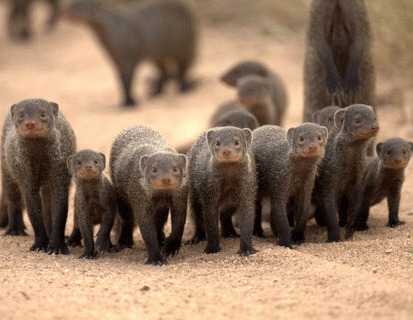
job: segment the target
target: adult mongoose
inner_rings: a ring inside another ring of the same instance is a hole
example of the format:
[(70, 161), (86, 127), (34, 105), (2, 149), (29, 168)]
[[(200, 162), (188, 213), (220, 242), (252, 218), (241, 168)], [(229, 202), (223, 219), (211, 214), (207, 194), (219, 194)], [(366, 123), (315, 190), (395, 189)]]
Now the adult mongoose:
[[(304, 123), (296, 127), (286, 130), (280, 127), (268, 125), (259, 127), (253, 131), (253, 137), (252, 150), (256, 161), (258, 185), (257, 206), (254, 233), (259, 236), (264, 236), (261, 224), (261, 200), (265, 197), (269, 197), (271, 205), (270, 222), (272, 231), (278, 238), (278, 245), (290, 247), (292, 242), (299, 243), (303, 242), (306, 225), (310, 215), (311, 197), (318, 165), (324, 153), (328, 134), (327, 128), (313, 123)], [(291, 214), (291, 219), (294, 223), (294, 228), (291, 235), (287, 214)], [(291, 210), (287, 209), (291, 203)]]
[(251, 129), (228, 126), (212, 128), (201, 134), (188, 153), (189, 198), (190, 207), (195, 226), (195, 233), (190, 242), (194, 244), (206, 238), (207, 242), (205, 253), (215, 253), (221, 250), (220, 244), (219, 223), (220, 215), (229, 216), (237, 212), (239, 218), (240, 232), (240, 247), (238, 253), (242, 255), (249, 255), (256, 252), (252, 245), (252, 238), (254, 218), (254, 205), (257, 185), (254, 160), (250, 148), (252, 137)]
[[(352, 215), (357, 211), (357, 206), (362, 190), (362, 180), (366, 164), (366, 149), (370, 138), (376, 136), (379, 129), (379, 125), (372, 107), (362, 104), (355, 104), (339, 110), (335, 112), (335, 123), (341, 123), (340, 129), (336, 134), (335, 139), (328, 139), (325, 154), (320, 164), (314, 190), (314, 202), (316, 206), (315, 217), (318, 224), (327, 226), (329, 242), (341, 241), (339, 224), (343, 226), (352, 219)], [(337, 220), (340, 215), (340, 222)]]
[(365, 171), (363, 179), (361, 204), (353, 222), (355, 230), (366, 230), (368, 227), (367, 223), (369, 215), (370, 207), (378, 203), (387, 198), (388, 210), (388, 221), (387, 226), (394, 227), (405, 222), (399, 220), (399, 205), (401, 197), (401, 189), (403, 185), (405, 176), (405, 169), (408, 164), (413, 152), (413, 143), (398, 137), (393, 137), (377, 144), (376, 147), (377, 156), (370, 162)]
[[(73, 178), (76, 188), (74, 199), (74, 228), (66, 244), (76, 246), (81, 244), (81, 239), (84, 239), (85, 250), (79, 258), (86, 258), (90, 259), (97, 258), (97, 251), (110, 251), (113, 246), (110, 239), (110, 233), (113, 226), (116, 213), (116, 198), (114, 189), (110, 181), (104, 176), (103, 171), (106, 165), (106, 158), (104, 154), (96, 151), (85, 149), (78, 152), (68, 157), (67, 162), (68, 169)], [(94, 225), (101, 224), (97, 236), (95, 251), (94, 234)]]
[[(186, 166), (187, 160), (185, 155), (179, 154), (170, 146), (159, 132), (148, 126), (138, 125), (123, 130), (116, 138), (111, 148), (110, 161), (111, 178), (116, 193), (119, 213), (122, 219), (122, 226), (117, 246), (119, 250), (133, 245), (133, 231), (136, 225), (138, 226), (146, 246), (148, 257), (146, 263), (156, 265), (166, 264), (166, 258), (170, 255), (174, 256), (180, 249), (186, 217), (188, 193), (186, 175)], [(163, 229), (168, 217), (169, 210), (171, 213), (172, 232), (166, 239)]]
[(12, 105), (3, 127), (1, 144), (2, 156), (2, 190), (4, 194), (1, 198), (8, 213), (9, 222), (6, 234), (13, 235), (25, 234), (22, 215), (23, 205), (27, 208), (28, 215), (34, 231), (35, 242), (29, 250), (34, 251), (44, 251), (57, 254), (67, 254), (68, 250), (65, 243), (64, 234), (68, 211), (68, 196), (71, 178), (66, 166), (66, 159), (76, 151), (76, 142), (75, 135), (69, 123), (60, 111), (58, 104), (41, 99), (28, 99)]
[(335, 126), (334, 119), (334, 115), (337, 110), (341, 109), (341, 107), (337, 106), (326, 106), (321, 109), (314, 112), (312, 116), (312, 120), (311, 121), (327, 128), (329, 132), (330, 135), (332, 131), (332, 130)]
[(267, 66), (264, 63), (252, 60), (245, 60), (236, 64), (225, 72), (220, 78), (221, 81), (231, 86), (236, 87), (239, 79), (248, 75), (254, 75), (262, 77), (268, 81), (272, 97), (273, 106), (275, 110), (275, 121), (272, 123), (277, 125), (282, 126), (285, 117), (285, 113), (288, 105), (288, 94), (284, 83), (281, 77)]
[(172, 77), (176, 78), (179, 83), (179, 88), (182, 92), (190, 89), (191, 84), (187, 77), (188, 70), (193, 64), (196, 53), (197, 32), (196, 21), (192, 11), (182, 2), (177, 0), (156, 0), (140, 1), (136, 3), (127, 5), (123, 9), (114, 7), (100, 0), (71, 0), (63, 10), (64, 16), (76, 21), (82, 21), (93, 29), (104, 48), (108, 52), (116, 67), (123, 88), (124, 106), (130, 106), (136, 103), (131, 93), (131, 88), (134, 72), (138, 64), (146, 59), (152, 62), (157, 66), (160, 74), (158, 79), (154, 81), (152, 94), (156, 95), (161, 93), (167, 80)]
[(336, 105), (343, 107), (353, 104), (358, 103), (374, 106), (375, 90), (375, 74), (372, 53), (372, 36), (367, 11), (363, 0), (312, 0), (306, 35), (306, 48), (304, 64), (304, 121), (310, 121), (313, 113), (323, 107), (329, 105)]

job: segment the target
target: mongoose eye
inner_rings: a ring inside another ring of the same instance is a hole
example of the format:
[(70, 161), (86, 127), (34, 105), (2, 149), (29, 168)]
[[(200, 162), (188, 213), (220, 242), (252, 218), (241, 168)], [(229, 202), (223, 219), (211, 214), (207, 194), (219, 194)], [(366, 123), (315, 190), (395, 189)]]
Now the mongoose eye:
[(218, 141), (216, 141), (215, 144), (216, 146), (220, 146), (220, 142)]
[(173, 173), (178, 173), (178, 171), (179, 171), (177, 167), (173, 167), (172, 169)]
[(157, 173), (158, 171), (157, 167), (153, 167), (152, 169), (152, 173)]
[(46, 113), (45, 112), (41, 112), (40, 116), (41, 118), (45, 118), (46, 117)]
[(357, 124), (361, 123), (361, 119), (357, 118), (356, 120), (355, 118), (355, 123)]
[(77, 160), (77, 165), (81, 165), (82, 163), (82, 161), (81, 160)]
[(320, 135), (318, 135), (317, 139), (319, 140), (317, 141), (322, 141), (322, 136)]
[(239, 140), (235, 140), (234, 142), (235, 146), (238, 146), (240, 144)]
[(386, 153), (387, 155), (391, 155), (391, 151), (389, 149)]
[(94, 162), (96, 165), (100, 163), (99, 162), (96, 158), (94, 161)]
[(24, 118), (24, 113), (22, 112), (19, 113), (19, 118)]
[(403, 155), (406, 155), (407, 153), (407, 151), (405, 150), (403, 150)]
[(299, 139), (300, 142), (304, 142), (305, 139), (304, 136), (300, 136)]

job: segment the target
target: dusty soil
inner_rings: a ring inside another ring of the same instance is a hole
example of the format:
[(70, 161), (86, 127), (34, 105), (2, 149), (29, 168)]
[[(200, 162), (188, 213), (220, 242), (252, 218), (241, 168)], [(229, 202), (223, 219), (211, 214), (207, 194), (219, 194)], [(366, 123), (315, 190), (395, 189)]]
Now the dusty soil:
[[(114, 318), (129, 319), (252, 319), (411, 319), (413, 314), (413, 212), (411, 202), (413, 195), (413, 161), (408, 167), (400, 209), (400, 216), (407, 224), (394, 229), (386, 228), (387, 210), (385, 202), (373, 207), (369, 231), (355, 234), (354, 240), (341, 243), (325, 243), (326, 231), (310, 222), (307, 231), (307, 242), (292, 249), (279, 248), (266, 225), (266, 239), (253, 238), (254, 245), (260, 252), (246, 259), (235, 255), (239, 244), (237, 239), (223, 239), (222, 252), (212, 255), (203, 254), (204, 244), (183, 246), (178, 256), (169, 259), (169, 265), (158, 267), (144, 265), (146, 251), (140, 236), (136, 231), (134, 248), (115, 254), (104, 254), (94, 261), (77, 259), (83, 248), (73, 248), (68, 256), (52, 256), (28, 251), (33, 241), (33, 232), (26, 217), (29, 237), (0, 237), (0, 313), (2, 319), (110, 319)], [(4, 25), (0, 34), (0, 119), (4, 119), (11, 104), (26, 98), (41, 97), (58, 102), (76, 132), (79, 148), (91, 148), (108, 154), (113, 140), (122, 128), (136, 124), (150, 124), (165, 135), (169, 142), (176, 146), (191, 140), (205, 127), (209, 116), (218, 104), (234, 97), (234, 91), (218, 82), (218, 77), (225, 69), (241, 59), (252, 58), (265, 62), (282, 76), (287, 86), (290, 98), (286, 127), (296, 126), (301, 122), (303, 42), (304, 35), (266, 36), (246, 30), (218, 29), (203, 25), (201, 31), (200, 54), (192, 75), (199, 80), (199, 88), (185, 95), (178, 95), (173, 85), (163, 97), (149, 99), (147, 93), (147, 80), (153, 70), (145, 65), (136, 80), (134, 90), (141, 103), (138, 108), (126, 110), (119, 107), (121, 96), (114, 70), (108, 58), (87, 28), (62, 22), (52, 33), (45, 34), (39, 29), (33, 41), (27, 44), (12, 43), (6, 38)], [(410, 113), (390, 106), (379, 110), (381, 128), (378, 140), (396, 135), (412, 139)], [(73, 208), (71, 203), (66, 233), (70, 232), (73, 222)], [(183, 240), (191, 236), (192, 226), (188, 223)], [(4, 17), (5, 9), (1, 2), (0, 13)]]

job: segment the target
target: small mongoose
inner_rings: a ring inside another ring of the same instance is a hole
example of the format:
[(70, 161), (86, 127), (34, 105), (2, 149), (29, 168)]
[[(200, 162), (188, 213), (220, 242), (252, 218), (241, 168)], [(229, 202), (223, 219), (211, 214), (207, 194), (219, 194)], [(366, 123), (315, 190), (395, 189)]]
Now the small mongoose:
[[(192, 85), (187, 78), (187, 74), (194, 61), (196, 54), (197, 31), (195, 18), (192, 11), (182, 2), (177, 0), (150, 0), (127, 5), (123, 8), (116, 8), (100, 0), (72, 0), (62, 10), (65, 17), (75, 21), (82, 21), (92, 28), (103, 46), (107, 50), (117, 69), (123, 90), (124, 99), (123, 106), (129, 106), (137, 104), (131, 94), (131, 88), (135, 67), (144, 60), (150, 60), (159, 68), (160, 77), (154, 82), (152, 95), (156, 95), (161, 93), (167, 80), (173, 76), (179, 81), (180, 91), (187, 91)], [(172, 69), (177, 72), (172, 75)]]
[(405, 169), (408, 164), (413, 152), (413, 143), (397, 137), (393, 137), (376, 145), (377, 156), (373, 160), (367, 167), (363, 179), (362, 198), (358, 213), (355, 217), (354, 226), (355, 230), (368, 230), (367, 220), (368, 221), (370, 207), (378, 203), (387, 198), (388, 208), (388, 221), (387, 226), (391, 227), (395, 227), (405, 222), (399, 220), (398, 214), (402, 188), (405, 176)]
[(246, 60), (238, 63), (226, 71), (220, 78), (220, 80), (230, 86), (236, 87), (238, 84), (238, 80), (248, 75), (254, 75), (266, 78), (271, 90), (272, 99), (275, 116), (275, 121), (271, 123), (282, 126), (285, 117), (285, 113), (288, 105), (288, 94), (284, 83), (282, 79), (278, 74), (263, 63), (251, 60)]
[[(186, 175), (186, 166), (187, 160), (185, 155), (179, 154), (170, 146), (159, 132), (148, 126), (138, 125), (123, 130), (116, 138), (112, 146), (110, 157), (110, 166), (112, 182), (116, 193), (119, 213), (122, 219), (122, 226), (117, 246), (118, 250), (133, 246), (133, 231), (136, 223), (139, 228), (146, 246), (148, 255), (147, 264), (160, 265), (165, 264), (168, 256), (177, 254), (180, 249), (186, 217), (188, 194)], [(166, 239), (163, 229), (168, 217), (169, 209), (171, 213), (172, 232)]]
[(335, 126), (334, 119), (334, 115), (337, 110), (341, 109), (341, 107), (337, 106), (327, 106), (323, 108), (314, 112), (312, 116), (312, 122), (316, 123), (327, 128), (329, 132), (330, 135)]
[[(341, 123), (340, 129), (336, 134), (335, 139), (328, 139), (325, 154), (320, 164), (314, 190), (313, 199), (316, 206), (315, 217), (318, 224), (327, 226), (329, 242), (341, 241), (339, 225), (343, 226), (346, 225), (347, 221), (351, 221), (356, 209), (362, 190), (362, 181), (367, 159), (366, 150), (370, 138), (376, 136), (379, 129), (379, 125), (372, 107), (361, 104), (355, 104), (339, 110), (335, 112), (335, 123)], [(338, 214), (340, 217), (340, 224), (338, 220)]]
[[(91, 259), (97, 258), (97, 250), (98, 251), (110, 251), (113, 246), (110, 239), (110, 233), (113, 226), (116, 213), (116, 198), (114, 190), (110, 181), (104, 176), (103, 171), (106, 165), (106, 156), (102, 153), (90, 150), (82, 150), (70, 156), (67, 160), (67, 166), (69, 171), (72, 176), (76, 186), (76, 190), (74, 198), (74, 225), (73, 230), (67, 242), (68, 245), (76, 246), (81, 244), (82, 237), (85, 245), (85, 252), (79, 257)], [(93, 237), (94, 237), (93, 229), (96, 224), (100, 224), (100, 228), (97, 235), (96, 246), (96, 251)]]
[(5, 203), (0, 206), (7, 208), (9, 222), (6, 234), (13, 235), (20, 235), (25, 234), (22, 215), (23, 205), (27, 208), (29, 218), (34, 230), (35, 241), (30, 250), (35, 251), (44, 251), (57, 254), (67, 254), (68, 250), (65, 241), (64, 234), (68, 211), (68, 196), (71, 178), (66, 166), (66, 159), (76, 151), (76, 142), (75, 135), (69, 123), (60, 111), (58, 104), (41, 99), (27, 99), (11, 106), (10, 112), (4, 123), (1, 142), (2, 158), (2, 190), (4, 194), (1, 198)]
[(375, 92), (375, 74), (372, 53), (372, 36), (367, 11), (363, 0), (312, 0), (306, 36), (306, 48), (304, 64), (304, 121), (311, 121), (314, 112), (328, 105), (336, 105), (343, 107), (353, 104), (358, 103), (374, 106)]
[[(312, 192), (319, 162), (324, 154), (328, 133), (327, 128), (313, 123), (304, 123), (294, 128), (289, 128), (288, 131), (278, 126), (262, 126), (253, 131), (253, 139), (252, 148), (257, 168), (258, 190), (256, 216), (254, 233), (259, 236), (264, 236), (261, 224), (261, 200), (269, 196), (271, 204), (270, 224), (274, 235), (278, 237), (278, 245), (290, 247), (292, 241), (299, 244), (305, 240), (304, 233), (310, 214)], [(294, 228), (291, 235), (287, 214), (291, 215), (291, 219), (294, 223)], [(291, 212), (287, 208), (292, 203)]]
[(254, 205), (257, 185), (254, 160), (250, 148), (252, 137), (251, 129), (228, 126), (212, 128), (201, 134), (188, 153), (189, 196), (190, 207), (195, 226), (195, 233), (190, 242), (194, 244), (206, 238), (207, 242), (205, 253), (215, 253), (220, 251), (219, 220), (221, 215), (229, 216), (234, 213), (238, 213), (240, 229), (240, 245), (239, 254), (247, 256), (256, 252), (252, 245), (252, 238), (254, 218)]

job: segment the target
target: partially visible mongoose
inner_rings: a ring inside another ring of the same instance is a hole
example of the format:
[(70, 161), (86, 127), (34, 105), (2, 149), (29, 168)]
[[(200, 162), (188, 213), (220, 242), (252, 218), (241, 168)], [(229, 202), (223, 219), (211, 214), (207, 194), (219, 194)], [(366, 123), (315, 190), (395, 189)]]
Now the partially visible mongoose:
[(354, 226), (355, 230), (368, 230), (367, 222), (369, 215), (370, 207), (378, 203), (387, 198), (388, 208), (388, 221), (387, 226), (394, 227), (405, 223), (399, 219), (398, 213), (401, 194), (401, 189), (404, 182), (405, 175), (404, 171), (412, 155), (413, 149), (413, 143), (396, 137), (377, 144), (376, 149), (377, 155), (371, 163), (367, 167), (364, 175), (363, 182), (361, 205), (357, 214), (354, 220)]
[[(282, 246), (291, 247), (291, 242), (300, 243), (304, 241), (304, 233), (310, 214), (312, 192), (319, 162), (324, 154), (328, 133), (327, 128), (311, 123), (303, 123), (297, 127), (286, 130), (277, 126), (262, 126), (253, 131), (253, 139), (252, 148), (257, 168), (258, 190), (256, 216), (254, 233), (259, 236), (264, 236), (261, 224), (261, 200), (269, 196), (271, 204), (270, 224), (274, 235), (278, 237), (278, 244)], [(290, 236), (290, 225), (286, 215), (291, 213), (291, 219), (294, 223), (294, 228)], [(288, 205), (292, 203), (291, 212), (288, 212)]]
[(30, 221), (34, 230), (35, 241), (30, 250), (35, 251), (44, 251), (57, 254), (67, 254), (68, 250), (65, 242), (64, 233), (68, 211), (68, 196), (71, 178), (66, 166), (66, 159), (76, 151), (76, 142), (75, 135), (69, 123), (59, 110), (59, 106), (55, 103), (40, 99), (27, 99), (11, 106), (10, 112), (5, 121), (2, 134), (2, 190), (4, 194), (1, 199), (7, 209), (9, 222), (6, 234), (13, 235), (20, 235), (25, 234), (22, 215), (23, 203), (27, 209)]
[(241, 255), (249, 255), (256, 252), (252, 245), (252, 238), (254, 218), (254, 206), (256, 191), (256, 179), (254, 159), (250, 149), (252, 138), (252, 131), (246, 128), (242, 129), (229, 126), (212, 128), (201, 134), (190, 150), (188, 156), (189, 162), (188, 171), (190, 188), (189, 189), (189, 202), (192, 215), (195, 225), (195, 233), (190, 242), (194, 244), (206, 239), (207, 243), (205, 253), (215, 253), (221, 250), (220, 244), (219, 223), (220, 215), (230, 216), (234, 213), (238, 213), (240, 229), (240, 248), (238, 252)]
[[(361, 104), (355, 104), (339, 110), (335, 112), (335, 122), (341, 123), (340, 129), (336, 134), (335, 139), (328, 139), (325, 154), (320, 164), (314, 190), (314, 201), (316, 206), (315, 217), (318, 224), (327, 226), (329, 242), (341, 241), (339, 225), (344, 226), (347, 222), (352, 220), (352, 215), (354, 215), (362, 190), (362, 180), (366, 164), (366, 150), (370, 138), (376, 136), (379, 129), (379, 125), (372, 107)], [(338, 215), (340, 218), (340, 223), (338, 220)]]
[(172, 77), (176, 78), (179, 83), (180, 91), (186, 91), (191, 88), (191, 84), (187, 77), (188, 70), (193, 64), (196, 53), (197, 34), (195, 17), (192, 12), (183, 2), (176, 0), (150, 0), (127, 5), (124, 9), (113, 7), (99, 0), (72, 0), (63, 10), (65, 16), (76, 21), (82, 21), (92, 28), (100, 41), (111, 57), (118, 71), (123, 90), (124, 106), (130, 106), (136, 103), (131, 94), (131, 86), (135, 69), (138, 64), (144, 60), (150, 60), (159, 68), (160, 77), (154, 82), (152, 95), (156, 95), (161, 93), (167, 80)]
[[(166, 141), (160, 133), (148, 126), (138, 125), (124, 130), (118, 135), (112, 146), (110, 158), (110, 166), (112, 182), (116, 192), (119, 213), (122, 219), (122, 226), (117, 246), (118, 250), (133, 246), (133, 231), (136, 223), (139, 228), (146, 246), (148, 257), (146, 264), (160, 265), (165, 264), (168, 256), (177, 254), (180, 249), (186, 217), (188, 193), (186, 177), (186, 166), (187, 160), (185, 155), (177, 153)], [(171, 213), (172, 232), (166, 239), (163, 229), (168, 217), (169, 210)]]
[(337, 106), (326, 106), (321, 109), (314, 112), (312, 116), (312, 122), (316, 123), (327, 128), (330, 134), (335, 126), (334, 119), (334, 115), (337, 110), (341, 109), (341, 107)]
[(271, 123), (281, 126), (283, 125), (284, 118), (288, 103), (288, 95), (283, 81), (279, 75), (274, 71), (270, 70), (266, 65), (260, 62), (251, 60), (246, 60), (238, 63), (225, 72), (220, 78), (225, 84), (236, 87), (239, 79), (248, 75), (256, 75), (267, 79), (271, 89), (272, 100), (276, 115), (275, 121)]
[[(85, 245), (85, 251), (79, 258), (85, 258), (92, 259), (97, 257), (97, 251), (110, 251), (113, 246), (110, 239), (110, 233), (113, 226), (116, 210), (116, 198), (114, 190), (109, 180), (104, 176), (103, 171), (106, 165), (106, 158), (104, 154), (90, 150), (82, 150), (70, 156), (67, 160), (67, 166), (70, 173), (73, 177), (76, 187), (74, 202), (74, 225), (73, 230), (67, 242), (67, 245), (80, 246), (82, 237)], [(95, 251), (94, 234), (93, 229), (95, 224), (101, 224), (97, 236)]]
[(311, 121), (314, 112), (327, 105), (336, 105), (343, 107), (353, 104), (358, 103), (374, 106), (375, 90), (375, 74), (372, 53), (372, 36), (367, 11), (363, 0), (312, 0), (306, 38), (306, 49), (304, 65), (304, 121)]

